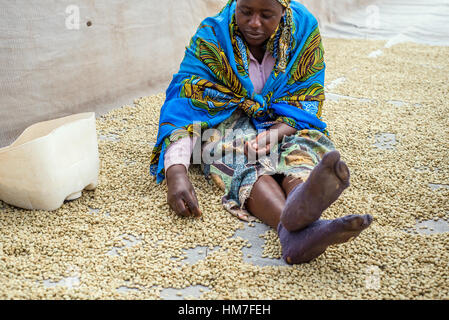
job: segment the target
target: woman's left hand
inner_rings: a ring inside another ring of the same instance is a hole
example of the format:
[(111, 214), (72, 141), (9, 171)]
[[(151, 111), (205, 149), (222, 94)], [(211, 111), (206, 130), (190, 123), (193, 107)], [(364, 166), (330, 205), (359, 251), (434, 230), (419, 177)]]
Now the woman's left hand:
[(267, 130), (261, 133), (254, 139), (245, 143), (245, 154), (248, 158), (248, 154), (258, 155), (256, 156), (259, 157), (266, 155), (270, 153), (270, 145), (282, 140), (284, 136), (288, 136), (296, 133), (297, 129), (294, 128), (284, 123), (277, 123), (271, 127)]
[[(248, 158), (248, 155), (254, 155), (258, 158), (266, 155), (269, 154), (270, 150), (270, 142), (273, 143), (277, 141), (278, 137), (273, 135), (274, 132), (272, 132), (272, 136), (270, 138), (270, 130), (268, 130), (261, 133), (254, 139), (246, 142), (245, 145), (245, 154)], [(271, 138), (272, 140), (269, 139)]]

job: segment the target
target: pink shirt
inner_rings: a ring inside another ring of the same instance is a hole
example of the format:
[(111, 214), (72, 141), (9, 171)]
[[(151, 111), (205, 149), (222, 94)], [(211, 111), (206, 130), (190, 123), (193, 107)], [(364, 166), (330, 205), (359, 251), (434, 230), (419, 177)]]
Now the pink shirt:
[[(185, 137), (169, 145), (164, 157), (164, 166), (166, 171), (171, 166), (177, 164), (185, 165), (187, 172), (189, 168), (191, 155), (195, 144), (197, 140), (197, 136), (193, 138), (189, 137)], [(250, 51), (249, 76), (251, 81), (257, 94), (260, 94), (275, 65), (275, 59), (267, 50), (260, 64)]]
[(270, 53), (266, 51), (261, 63), (259, 63), (255, 57), (250, 53), (249, 76), (252, 83), (257, 94), (260, 94), (275, 65), (275, 60)]

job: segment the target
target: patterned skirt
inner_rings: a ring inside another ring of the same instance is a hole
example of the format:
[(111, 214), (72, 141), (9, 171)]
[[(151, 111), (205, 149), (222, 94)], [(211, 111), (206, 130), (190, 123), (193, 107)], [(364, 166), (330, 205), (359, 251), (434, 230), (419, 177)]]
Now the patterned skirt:
[[(320, 161), (324, 154), (335, 149), (334, 145), (331, 140), (318, 130), (302, 130), (293, 135), (284, 137), (281, 142), (272, 145), (270, 154), (255, 161), (249, 161), (244, 152), (244, 142), (253, 139), (257, 136), (257, 131), (248, 116), (238, 108), (231, 117), (216, 127), (215, 134), (209, 134), (209, 139), (202, 145), (203, 161), (201, 167), (208, 182), (217, 184), (225, 193), (222, 199), (223, 207), (232, 214), (245, 221), (252, 221), (256, 219), (248, 211), (245, 205), (253, 186), (259, 177), (263, 175), (277, 175), (292, 176), (306, 181), (311, 171)], [(204, 161), (205, 152), (209, 157), (210, 161)]]

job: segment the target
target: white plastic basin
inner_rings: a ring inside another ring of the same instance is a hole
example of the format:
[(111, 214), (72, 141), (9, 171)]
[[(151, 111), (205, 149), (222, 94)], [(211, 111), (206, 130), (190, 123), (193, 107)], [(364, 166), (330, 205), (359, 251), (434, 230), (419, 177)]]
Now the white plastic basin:
[(99, 156), (95, 117), (95, 112), (77, 114), (53, 120), (37, 123), (27, 128), (14, 143), (7, 147), (0, 149), (0, 200), (11, 205), (22, 208), (53, 211), (61, 207), (65, 200), (73, 200), (80, 197), (84, 189), (89, 190), (94, 190), (98, 186), (99, 164)]

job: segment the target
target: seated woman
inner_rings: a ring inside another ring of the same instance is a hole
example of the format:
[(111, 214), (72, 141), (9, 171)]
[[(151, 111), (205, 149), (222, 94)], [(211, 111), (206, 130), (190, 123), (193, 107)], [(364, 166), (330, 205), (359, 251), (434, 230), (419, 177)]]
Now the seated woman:
[(172, 210), (183, 216), (201, 216), (198, 201), (187, 174), (194, 144), (206, 139), (194, 129), (196, 123), (201, 130), (215, 128), (214, 134), (203, 145), (203, 160), (208, 157), (213, 160), (201, 163), (206, 179), (212, 179), (226, 194), (222, 197), (224, 208), (241, 219), (249, 221), (255, 217), (277, 230), (282, 247), (283, 258), (290, 264), (309, 262), (324, 252), (328, 246), (349, 241), (357, 236), (372, 223), (371, 215), (351, 215), (333, 220), (321, 220), (321, 215), (341, 194), (349, 185), (350, 173), (328, 136), (325, 123), (321, 121), (321, 112), (324, 99), (324, 54), (317, 21), (303, 5), (289, 0), (230, 0), (220, 13), (202, 22), (187, 48), (180, 70), (174, 77), (167, 91), (166, 100), (161, 110), (158, 136), (151, 158), (151, 173), (157, 177), (157, 183), (167, 179), (168, 202)]

